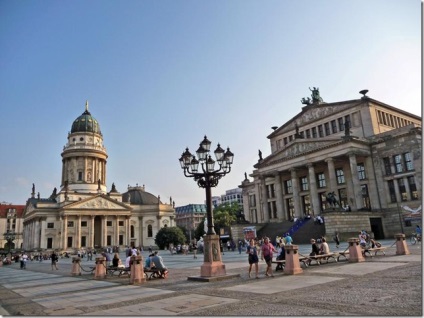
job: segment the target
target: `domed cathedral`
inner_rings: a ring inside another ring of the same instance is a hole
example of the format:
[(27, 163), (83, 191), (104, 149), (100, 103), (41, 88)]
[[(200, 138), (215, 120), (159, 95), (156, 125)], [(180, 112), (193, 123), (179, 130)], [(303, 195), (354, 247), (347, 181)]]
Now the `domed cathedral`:
[(66, 250), (86, 248), (137, 246), (155, 246), (154, 239), (157, 233), (162, 227), (175, 226), (175, 216), (174, 203), (171, 198), (169, 204), (163, 204), (158, 197), (145, 191), (145, 186), (128, 187), (127, 192), (122, 194), (118, 191), (113, 182), (109, 193), (106, 186), (107, 174), (106, 166), (108, 155), (103, 143), (103, 136), (98, 122), (91, 114), (86, 101), (85, 110), (79, 117), (74, 120), (62, 153), (62, 173), (60, 189), (54, 188), (52, 193), (49, 197), (41, 198), (39, 192), (36, 196), (35, 184), (33, 184), (31, 195), (26, 204), (24, 215), (23, 248), (28, 250), (35, 249), (53, 249)]

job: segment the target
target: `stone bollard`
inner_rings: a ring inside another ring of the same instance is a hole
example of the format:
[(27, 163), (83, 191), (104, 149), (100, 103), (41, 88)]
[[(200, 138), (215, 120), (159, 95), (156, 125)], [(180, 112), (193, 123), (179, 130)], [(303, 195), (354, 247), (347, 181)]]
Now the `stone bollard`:
[(104, 257), (97, 257), (96, 260), (96, 265), (94, 278), (97, 279), (102, 279), (106, 277), (106, 258)]
[(294, 275), (303, 273), (303, 269), (301, 268), (299, 260), (298, 247), (297, 245), (286, 245), (285, 248), (285, 261), (286, 259), (284, 270), (284, 274)]
[(365, 259), (362, 253), (362, 248), (359, 244), (359, 239), (357, 238), (350, 238), (349, 240), (348, 238), (349, 248), (349, 255), (348, 262), (363, 262), (366, 260)]
[(406, 255), (410, 254), (405, 238), (405, 234), (400, 233), (395, 235), (396, 243), (396, 255)]
[(143, 259), (141, 255), (133, 255), (132, 257), (131, 255), (130, 266), (130, 284), (142, 284), (146, 282), (146, 279), (144, 275), (144, 270)]
[(81, 259), (80, 257), (73, 257), (72, 262), (72, 268), (71, 275), (75, 276), (78, 275), (80, 276), (81, 274), (81, 269), (80, 265)]

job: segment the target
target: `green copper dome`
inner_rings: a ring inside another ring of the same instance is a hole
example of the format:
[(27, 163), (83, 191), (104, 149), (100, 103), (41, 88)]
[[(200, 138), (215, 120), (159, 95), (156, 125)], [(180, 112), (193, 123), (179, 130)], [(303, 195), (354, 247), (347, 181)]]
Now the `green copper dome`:
[(72, 125), (71, 133), (80, 132), (91, 132), (96, 133), (101, 135), (100, 127), (99, 124), (95, 118), (91, 116), (91, 114), (88, 110), (88, 102), (86, 102), (86, 108), (83, 114), (81, 115), (76, 119), (75, 120)]

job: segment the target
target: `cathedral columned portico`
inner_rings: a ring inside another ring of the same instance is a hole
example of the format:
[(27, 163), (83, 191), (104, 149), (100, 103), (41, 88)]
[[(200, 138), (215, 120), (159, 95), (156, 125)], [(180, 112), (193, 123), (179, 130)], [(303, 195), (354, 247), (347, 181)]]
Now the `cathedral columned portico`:
[(90, 113), (87, 102), (83, 113), (74, 120), (65, 145), (62, 152), (62, 171), (60, 185), (60, 189), (54, 188), (50, 197), (41, 198), (39, 194), (35, 196), (35, 187), (34, 183), (31, 195), (27, 202), (24, 213), (24, 239), (23, 248), (28, 249), (55, 249), (60, 250), (102, 248), (106, 247), (143, 246), (155, 245), (154, 239), (157, 232), (164, 226), (174, 226), (173, 217), (175, 213), (173, 203), (163, 204), (159, 198), (145, 191), (145, 186), (128, 186), (126, 193), (121, 194), (113, 182), (109, 192), (107, 186), (107, 162), (108, 156), (99, 123)]

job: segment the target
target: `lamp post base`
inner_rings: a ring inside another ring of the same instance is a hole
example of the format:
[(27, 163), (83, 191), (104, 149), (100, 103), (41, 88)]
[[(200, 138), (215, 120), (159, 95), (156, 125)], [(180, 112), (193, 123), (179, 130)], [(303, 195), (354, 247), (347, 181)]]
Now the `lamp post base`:
[(201, 267), (200, 276), (203, 277), (208, 277), (225, 276), (226, 274), (225, 266), (222, 262), (221, 254), (220, 249), (219, 235), (206, 235), (204, 238), (204, 262)]

